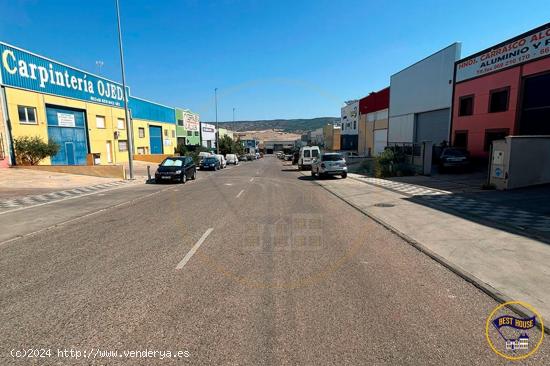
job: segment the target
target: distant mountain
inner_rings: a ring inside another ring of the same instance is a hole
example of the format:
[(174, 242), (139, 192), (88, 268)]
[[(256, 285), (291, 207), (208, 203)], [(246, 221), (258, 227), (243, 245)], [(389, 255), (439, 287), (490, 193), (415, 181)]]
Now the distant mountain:
[[(236, 132), (245, 131), (249, 131), (276, 130), (286, 132), (302, 134), (322, 127), (328, 123), (332, 123), (340, 120), (340, 118), (334, 117), (318, 117), (320, 118), (304, 119), (284, 119), (262, 120), (245, 121), (225, 122), (219, 122), (220, 128), (225, 128)], [(204, 122), (207, 123), (214, 123), (212, 122)]]

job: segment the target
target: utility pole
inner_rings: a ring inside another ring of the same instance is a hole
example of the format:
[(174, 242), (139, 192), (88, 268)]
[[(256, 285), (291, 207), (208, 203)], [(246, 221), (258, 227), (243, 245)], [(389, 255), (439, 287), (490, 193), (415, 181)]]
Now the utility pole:
[(128, 107), (128, 101), (126, 91), (125, 69), (123, 52), (122, 35), (121, 27), (120, 14), (119, 0), (116, 0), (117, 21), (118, 25), (119, 50), (120, 54), (121, 71), (122, 75), (123, 95), (123, 100), (125, 112), (126, 124), (128, 154), (129, 172), (129, 178), (132, 179), (134, 178), (133, 169), (133, 134), (132, 125), (130, 119), (130, 115)]
[(215, 93), (215, 113), (216, 131), (216, 135), (215, 133), (216, 141), (216, 149), (218, 155), (219, 153), (219, 132), (218, 113), (217, 94), (218, 87), (214, 89)]

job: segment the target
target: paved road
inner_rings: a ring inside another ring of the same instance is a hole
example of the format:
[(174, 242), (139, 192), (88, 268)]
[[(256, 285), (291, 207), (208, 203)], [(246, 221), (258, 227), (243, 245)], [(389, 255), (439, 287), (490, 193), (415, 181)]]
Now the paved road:
[[(199, 180), (182, 185), (157, 187), (130, 187), (119, 190), (128, 201), (134, 191), (139, 198), (40, 232), (0, 244), (0, 365), (50, 364), (229, 365), (359, 365), (377, 364), (490, 365), (505, 363), (489, 349), (484, 337), (485, 319), (497, 303), (294, 170), (272, 157), (223, 171), (203, 174)], [(188, 351), (188, 357), (173, 359), (119, 357), (88, 359), (57, 358), (57, 349), (82, 351), (119, 350)], [(52, 359), (11, 359), (11, 349), (52, 348)], [(549, 364), (549, 351), (545, 344), (527, 364)], [(28, 221), (45, 211), (26, 210)]]

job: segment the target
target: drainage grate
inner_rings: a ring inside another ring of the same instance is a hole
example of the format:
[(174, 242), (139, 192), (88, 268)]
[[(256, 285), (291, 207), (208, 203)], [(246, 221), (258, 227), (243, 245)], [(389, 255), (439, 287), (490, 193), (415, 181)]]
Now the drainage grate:
[(394, 204), (386, 203), (378, 203), (373, 205), (376, 207), (392, 207), (396, 206)]

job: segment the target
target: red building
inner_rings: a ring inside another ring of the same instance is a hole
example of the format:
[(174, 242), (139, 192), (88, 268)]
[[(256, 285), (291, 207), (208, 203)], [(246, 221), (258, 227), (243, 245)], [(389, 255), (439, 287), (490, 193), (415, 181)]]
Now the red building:
[(487, 158), (491, 141), (510, 135), (550, 135), (550, 22), (542, 26), (456, 62), (455, 71), (451, 128), (451, 140), (454, 146), (467, 148), (473, 157)]

